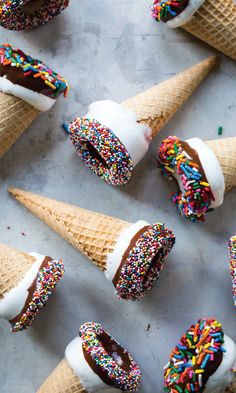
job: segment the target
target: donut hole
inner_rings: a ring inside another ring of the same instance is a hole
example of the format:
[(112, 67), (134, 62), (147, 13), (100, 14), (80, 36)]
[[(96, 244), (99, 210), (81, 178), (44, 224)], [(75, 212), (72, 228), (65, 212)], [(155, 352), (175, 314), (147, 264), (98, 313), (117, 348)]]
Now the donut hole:
[(117, 364), (121, 368), (127, 372), (129, 372), (131, 367), (131, 362), (128, 354), (115, 340), (110, 337), (107, 333), (104, 332), (100, 334), (99, 333), (98, 338), (103, 347), (110, 357), (112, 357)]
[(43, 6), (46, 2), (46, 0), (31, 0), (26, 4), (22, 6), (22, 8), (23, 12), (27, 15), (32, 15), (39, 11)]
[(108, 168), (107, 162), (105, 160), (99, 153), (97, 149), (88, 141), (87, 140), (86, 145), (87, 149), (91, 157), (92, 158), (99, 162), (100, 163), (106, 168)]

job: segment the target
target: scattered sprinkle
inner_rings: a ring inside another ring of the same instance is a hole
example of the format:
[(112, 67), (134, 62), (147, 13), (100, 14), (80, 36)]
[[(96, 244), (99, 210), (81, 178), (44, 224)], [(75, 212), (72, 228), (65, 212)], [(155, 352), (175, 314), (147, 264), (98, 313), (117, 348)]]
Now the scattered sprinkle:
[(182, 183), (184, 191), (179, 191), (172, 196), (172, 199), (176, 206), (180, 214), (184, 217), (189, 219), (194, 222), (197, 221), (205, 221), (205, 216), (208, 211), (213, 211), (210, 207), (212, 202), (214, 199), (209, 183), (203, 180), (205, 175), (202, 168), (200, 168), (200, 162), (198, 163), (194, 162), (192, 158), (184, 151), (183, 143), (176, 136), (170, 136), (163, 141), (159, 149), (159, 162), (163, 173), (166, 178), (170, 178), (178, 174), (178, 177)]
[(151, 327), (150, 322), (147, 327), (147, 331), (148, 333)]
[(12, 48), (12, 46), (8, 44), (2, 44), (0, 47), (0, 67), (6, 67), (6, 74), (9, 67), (14, 67), (21, 70), (24, 76), (29, 79), (31, 84), (35, 77), (40, 78), (41, 82), (40, 88), (38, 92), (47, 96), (51, 98), (55, 99), (64, 92), (64, 96), (66, 96), (68, 92), (69, 88), (67, 81), (42, 62), (41, 60), (34, 59), (30, 56), (26, 54), (19, 49), (16, 50)]
[(156, 223), (156, 224), (149, 226), (145, 232), (141, 235), (129, 253), (124, 265), (121, 270), (121, 273), (116, 287), (116, 291), (120, 298), (126, 299), (137, 300), (141, 299), (153, 286), (159, 277), (164, 265), (165, 258), (168, 255), (175, 243), (175, 237), (171, 230), (167, 229), (162, 223)]
[(30, 30), (35, 28), (38, 26), (48, 22), (55, 16), (59, 15), (69, 4), (69, 0), (50, 0), (44, 1), (42, 7), (37, 11), (32, 14), (25, 13), (23, 7), (30, 1), (26, 0), (9, 0), (0, 2), (0, 25), (7, 29), (12, 30)]
[(232, 281), (233, 295), (233, 301), (236, 308), (236, 234), (230, 238), (229, 245), (230, 263), (230, 269)]
[(188, 331), (183, 335), (178, 344), (171, 353), (169, 361), (164, 370), (164, 391), (167, 392), (176, 393), (203, 392), (208, 379), (213, 372), (217, 370), (222, 361), (223, 353), (227, 351), (223, 348), (224, 340), (224, 333), (222, 329), (222, 325), (215, 319), (200, 319), (196, 324), (192, 325)]
[[(141, 372), (136, 362), (132, 358), (130, 354), (127, 350), (122, 348), (119, 343), (108, 333), (105, 331), (101, 325), (93, 322), (89, 322), (84, 324), (80, 327), (79, 334), (83, 342), (83, 348), (87, 353), (91, 357), (98, 367), (101, 367), (109, 379), (114, 383), (115, 387), (119, 388), (125, 391), (138, 391), (140, 384)], [(123, 351), (124, 355), (128, 355), (128, 359), (130, 363), (130, 368), (128, 372), (123, 369), (113, 357), (110, 356), (105, 349), (99, 339), (99, 336), (105, 334), (109, 340), (113, 343), (113, 348), (120, 347)]]
[(218, 129), (218, 135), (222, 135), (223, 131), (223, 127), (221, 125)]
[(95, 120), (91, 120), (86, 118), (76, 118), (69, 126), (70, 135), (72, 142), (78, 153), (84, 162), (93, 172), (104, 180), (109, 184), (116, 186), (123, 185), (129, 181), (133, 168), (131, 157), (126, 149), (112, 131)]
[(64, 273), (64, 264), (60, 261), (50, 260), (47, 265), (42, 268), (38, 273), (35, 292), (34, 293), (27, 310), (21, 317), (20, 321), (19, 321), (12, 325), (12, 331), (16, 332), (24, 330), (28, 325), (29, 327), (36, 316), (37, 316), (40, 310), (44, 307), (52, 293), (55, 291), (56, 285), (62, 277)]
[(69, 126), (65, 121), (62, 126), (65, 132), (69, 135), (70, 135)]

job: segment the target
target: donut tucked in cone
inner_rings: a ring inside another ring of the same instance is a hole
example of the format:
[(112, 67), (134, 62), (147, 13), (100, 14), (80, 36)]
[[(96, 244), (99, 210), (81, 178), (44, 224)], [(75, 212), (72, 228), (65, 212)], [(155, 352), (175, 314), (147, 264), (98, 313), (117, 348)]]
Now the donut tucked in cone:
[(235, 60), (236, 60), (236, 5), (234, 0), (178, 0), (174, 1), (164, 0), (155, 0), (155, 1), (151, 8), (153, 13), (153, 17), (159, 21), (165, 22), (168, 26), (173, 28), (180, 27), (189, 32), (218, 50)]
[(54, 104), (59, 96), (63, 93), (66, 95), (68, 88), (67, 81), (39, 60), (35, 59), (18, 49), (14, 50), (10, 44), (2, 44), (0, 47), (0, 158), (6, 153), (24, 131), (33, 121), (37, 117), (40, 112), (48, 111)]
[[(209, 319), (199, 319), (197, 323), (192, 325), (182, 337), (177, 345), (173, 350), (170, 356), (170, 360), (164, 368), (164, 391), (172, 393), (179, 392), (188, 393), (186, 392), (209, 393), (223, 393), (228, 386), (234, 381), (234, 369), (236, 365), (236, 344), (232, 339), (224, 334), (222, 326), (217, 320), (211, 318)], [(230, 390), (232, 393), (236, 390)]]
[(6, 319), (10, 322), (13, 332), (21, 331), (31, 324), (33, 320), (38, 314), (42, 307), (47, 303), (48, 299), (53, 292), (57, 284), (64, 273), (64, 267), (61, 261), (57, 261), (45, 256), (35, 253), (27, 254), (11, 248), (3, 244), (0, 244), (0, 316)]
[(12, 188), (8, 191), (21, 203), (86, 256), (104, 272), (108, 280), (112, 281), (119, 296), (124, 299), (130, 299), (134, 300), (142, 298), (148, 290), (152, 287), (159, 276), (164, 264), (164, 260), (172, 248), (175, 242), (175, 238), (171, 230), (159, 223), (151, 225), (145, 221), (139, 221), (134, 224), (112, 217), (101, 214), (27, 192), (19, 189)]
[(229, 245), (230, 264), (230, 269), (232, 281), (233, 297), (233, 301), (236, 308), (236, 235), (234, 235), (230, 238)]
[(132, 358), (129, 352), (120, 345), (110, 334), (105, 331), (101, 325), (93, 322), (83, 324), (79, 331), (79, 336), (74, 339), (67, 347), (65, 353), (65, 357), (36, 393), (71, 393), (76, 392), (85, 393), (102, 392), (113, 393), (118, 389), (131, 392), (139, 390), (141, 373), (137, 364)]
[(173, 200), (181, 215), (194, 221), (199, 220), (204, 221), (206, 213), (211, 209), (219, 207), (223, 202), (225, 193), (236, 186), (236, 137), (222, 139), (203, 142), (200, 138), (193, 138), (186, 141), (182, 141), (175, 136), (170, 136), (163, 141), (158, 153), (160, 165), (164, 174), (168, 178), (176, 178), (179, 185), (180, 191), (173, 195)]
[(120, 104), (110, 101), (97, 101), (90, 106), (88, 112), (84, 118), (76, 118), (69, 126), (71, 140), (79, 155), (87, 166), (100, 177), (108, 183), (115, 186), (124, 184), (128, 182), (131, 176), (133, 168), (137, 165), (147, 152), (151, 140), (172, 117), (175, 113), (188, 98), (212, 69), (216, 63), (216, 57), (211, 57), (187, 70), (158, 85), (151, 88)]

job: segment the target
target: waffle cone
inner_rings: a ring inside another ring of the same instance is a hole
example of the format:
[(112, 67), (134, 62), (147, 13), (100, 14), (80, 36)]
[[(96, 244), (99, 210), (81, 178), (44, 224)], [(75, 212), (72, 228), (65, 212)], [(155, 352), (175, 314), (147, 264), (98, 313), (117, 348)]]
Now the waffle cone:
[(136, 113), (139, 122), (142, 123), (148, 124), (152, 131), (153, 138), (172, 117), (181, 106), (190, 96), (216, 64), (216, 57), (210, 57), (204, 61), (167, 80), (121, 103)]
[(225, 393), (236, 393), (236, 379), (235, 377), (233, 381), (226, 390)]
[(225, 181), (225, 190), (226, 192), (230, 190), (236, 186), (236, 136), (231, 138), (226, 138), (214, 140), (206, 141), (206, 143), (214, 152), (216, 156), (220, 163), (223, 173)]
[(79, 379), (74, 373), (70, 367), (66, 359), (63, 359), (56, 368), (46, 380), (36, 393), (87, 393)]
[(188, 23), (181, 27), (228, 56), (235, 60), (236, 60), (236, 5), (234, 0), (206, 0)]
[(14, 197), (34, 214), (44, 222), (52, 229), (59, 234), (87, 257), (102, 270), (106, 270), (107, 256), (113, 251), (119, 236), (123, 229), (124, 229), (132, 224), (125, 221), (74, 206), (18, 189), (12, 188), (8, 190)]
[(35, 261), (35, 258), (27, 254), (11, 248), (3, 244), (0, 244), (0, 299), (3, 298), (4, 294), (8, 292), (19, 284), (19, 282), (23, 279), (25, 275), (29, 270)]
[(38, 115), (39, 111), (28, 104), (22, 100), (11, 95), (0, 92), (0, 157), (2, 157), (10, 148), (23, 133)]

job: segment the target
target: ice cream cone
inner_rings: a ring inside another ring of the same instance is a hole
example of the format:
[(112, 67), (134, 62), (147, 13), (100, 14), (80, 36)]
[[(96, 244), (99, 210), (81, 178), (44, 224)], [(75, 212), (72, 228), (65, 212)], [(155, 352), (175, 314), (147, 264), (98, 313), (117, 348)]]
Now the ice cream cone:
[(3, 299), (4, 294), (8, 292), (19, 284), (19, 283), (30, 269), (35, 262), (35, 258), (30, 255), (11, 248), (3, 244), (0, 244), (0, 299)]
[(175, 76), (121, 103), (137, 114), (138, 122), (148, 124), (152, 130), (152, 136), (153, 138), (172, 117), (181, 106), (190, 96), (212, 69), (215, 66), (217, 58), (213, 56)]
[(35, 119), (39, 113), (39, 111), (20, 99), (11, 95), (0, 92), (0, 158), (4, 155)]
[(11, 188), (8, 190), (17, 200), (82, 253), (88, 257), (97, 267), (103, 271), (107, 279), (112, 282), (119, 297), (128, 300), (137, 300), (142, 298), (153, 286), (159, 277), (164, 265), (165, 260), (175, 243), (175, 236), (165, 225), (159, 222), (152, 224), (142, 220), (132, 223), (81, 208), (37, 195), (19, 189)]
[(181, 27), (220, 51), (234, 60), (236, 60), (236, 5), (234, 0), (205, 0), (203, 4), (193, 16), (192, 19)]
[(59, 364), (56, 368), (46, 380), (36, 393), (87, 393), (80, 381), (79, 377), (76, 376), (65, 358), (59, 363)]
[(85, 255), (96, 265), (103, 271), (106, 269), (107, 255), (113, 251), (117, 240), (122, 230), (132, 224), (125, 221), (84, 209), (74, 206), (18, 189), (10, 188), (9, 191), (14, 197), (34, 214), (44, 222), (52, 229), (59, 234), (70, 243), (78, 250)]
[(206, 144), (212, 149), (220, 163), (221, 168), (224, 176), (225, 182), (225, 192), (230, 190), (236, 186), (236, 137), (232, 137), (230, 138), (226, 138), (214, 140), (206, 141)]

